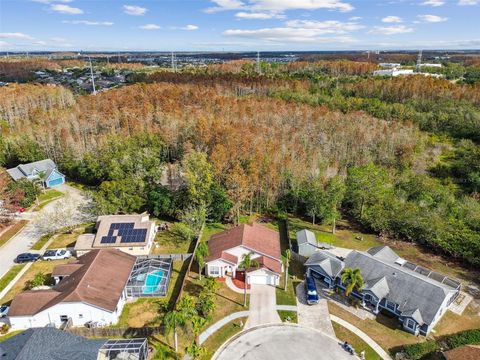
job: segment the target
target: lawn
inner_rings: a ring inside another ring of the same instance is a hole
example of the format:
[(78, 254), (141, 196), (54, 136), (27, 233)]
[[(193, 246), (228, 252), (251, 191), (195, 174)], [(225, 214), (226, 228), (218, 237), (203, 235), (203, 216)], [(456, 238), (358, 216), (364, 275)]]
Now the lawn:
[(28, 222), (27, 220), (21, 220), (10, 226), (0, 237), (0, 246), (4, 245), (7, 242), (23, 228)]
[(207, 354), (202, 358), (206, 360), (212, 358), (215, 352), (219, 349), (222, 344), (236, 334), (240, 332), (243, 328), (241, 325), (246, 323), (247, 317), (243, 317), (234, 320), (226, 324), (213, 335), (208, 338), (203, 345), (207, 350)]
[(336, 337), (343, 342), (346, 341), (353, 346), (358, 355), (360, 352), (365, 351), (365, 360), (381, 360), (382, 358), (366, 343), (359, 337), (353, 333), (349, 330), (338, 324), (332, 321), (333, 328), (335, 332)]
[(189, 249), (191, 245), (191, 242), (185, 240), (172, 231), (173, 222), (161, 221), (163, 223), (167, 223), (169, 227), (169, 230), (164, 230), (158, 232), (155, 238), (155, 245), (152, 252), (154, 254), (176, 254), (188, 253)]
[(212, 235), (213, 235), (220, 232), (225, 230), (227, 227), (226, 225), (219, 223), (207, 223), (204, 228), (201, 239), (199, 240), (204, 241), (208, 241)]
[(38, 211), (40, 210), (52, 201), (61, 197), (65, 194), (55, 189), (48, 189), (41, 193), (38, 197), (38, 203), (39, 205), (34, 204), (31, 209), (33, 210), (31, 211)]
[(6, 303), (12, 300), (14, 296), (24, 291), (25, 285), (28, 281), (33, 279), (36, 273), (40, 272), (44, 273), (47, 277), (47, 279), (50, 279), (52, 271), (54, 267), (60, 264), (64, 264), (72, 260), (56, 260), (54, 261), (38, 261), (32, 264), (31, 266), (23, 275), (19, 280), (10, 290), (0, 302), (1, 303)]
[(31, 249), (34, 250), (41, 250), (46, 243), (50, 240), (53, 235), (54, 234), (46, 234), (42, 236), (41, 236), (39, 240), (33, 245)]
[(0, 336), (0, 343), (18, 334), (19, 334), (25, 330), (15, 330), (17, 331), (12, 331), (7, 334)]
[(454, 333), (465, 330), (480, 328), (480, 305), (477, 300), (473, 300), (466, 308), (461, 316), (454, 313), (450, 311), (447, 311), (432, 332), (435, 337), (444, 335)]
[(61, 248), (74, 247), (75, 243), (77, 239), (80, 234), (89, 233), (93, 232), (94, 223), (90, 223), (88, 224), (84, 224), (76, 228), (72, 231), (68, 233), (62, 233), (57, 235), (53, 241), (49, 244), (48, 249), (57, 249)]
[(328, 303), (329, 312), (334, 315), (348, 322), (362, 330), (378, 343), (383, 349), (387, 351), (393, 347), (425, 341), (425, 337), (417, 337), (400, 329), (398, 322), (395, 318), (389, 318), (381, 314), (374, 320), (370, 319), (363, 320), (343, 309), (330, 300)]
[(288, 221), (289, 236), (293, 243), (296, 241), (296, 232), (303, 229), (307, 229), (312, 231), (316, 234), (317, 241), (327, 243), (337, 247), (341, 247), (359, 250), (366, 250), (375, 246), (382, 245), (383, 243), (377, 239), (377, 235), (363, 233), (357, 227), (345, 220), (341, 220), (337, 222), (336, 233), (333, 235), (331, 226), (320, 225), (318, 224), (313, 225), (312, 223), (297, 217), (289, 216)]
[(25, 264), (19, 264), (11, 267), (11, 268), (0, 280), (0, 291), (3, 291), (7, 286), (17, 275), (20, 271), (24, 268)]
[(298, 315), (296, 311), (291, 311), (279, 310), (277, 311), (283, 323), (284, 322), (293, 323), (297, 323), (298, 321)]

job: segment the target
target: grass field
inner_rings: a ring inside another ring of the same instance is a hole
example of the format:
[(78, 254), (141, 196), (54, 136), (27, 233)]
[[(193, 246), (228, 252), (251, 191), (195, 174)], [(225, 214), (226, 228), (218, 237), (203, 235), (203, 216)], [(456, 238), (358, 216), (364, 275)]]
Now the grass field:
[(0, 291), (3, 291), (7, 286), (18, 274), (24, 267), (27, 264), (19, 264), (12, 266), (10, 270), (0, 279)]
[(52, 201), (61, 197), (65, 194), (55, 189), (47, 189), (38, 196), (38, 205), (34, 204), (31, 209), (33, 210), (31, 211), (38, 211), (40, 210)]
[(278, 310), (278, 313), (282, 321), (283, 322), (294, 323), (298, 323), (298, 315), (296, 311), (292, 311)]
[(349, 330), (338, 324), (332, 321), (333, 328), (335, 332), (336, 337), (343, 342), (347, 341), (348, 343), (352, 345), (358, 355), (361, 351), (365, 351), (365, 360), (381, 360), (382, 358), (366, 343), (359, 337), (353, 333)]
[(10, 240), (13, 236), (17, 234), (28, 222), (27, 220), (20, 220), (14, 224), (0, 236), (0, 247)]
[(213, 335), (208, 338), (203, 345), (207, 349), (207, 353), (202, 359), (206, 360), (211, 359), (215, 352), (223, 343), (236, 334), (243, 330), (241, 325), (246, 323), (247, 317), (243, 317), (234, 320), (226, 324)]
[(41, 236), (39, 240), (33, 245), (31, 249), (34, 250), (41, 250), (46, 243), (50, 240), (53, 235), (54, 234), (46, 234), (42, 236)]

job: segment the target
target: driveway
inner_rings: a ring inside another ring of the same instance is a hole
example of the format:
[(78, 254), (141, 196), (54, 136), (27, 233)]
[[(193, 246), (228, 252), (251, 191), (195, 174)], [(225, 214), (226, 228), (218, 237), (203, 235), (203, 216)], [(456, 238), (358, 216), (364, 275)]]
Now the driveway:
[(249, 328), (264, 324), (277, 323), (281, 323), (281, 320), (276, 309), (276, 294), (275, 287), (268, 285), (251, 284), (250, 299), (249, 316), (245, 326), (245, 328)]
[[(320, 300), (318, 304), (312, 305), (308, 305), (306, 302), (305, 286), (303, 282), (296, 287), (297, 298), (298, 320), (298, 324), (307, 327), (316, 329), (330, 336), (335, 337), (335, 334), (331, 322), (330, 316), (326, 299), (320, 296)], [(317, 289), (321, 289), (320, 288), (317, 284)], [(320, 291), (318, 295), (322, 295)]]
[[(14, 264), (14, 259), (21, 253), (28, 252), (34, 243), (35, 243), (39, 240), (41, 236), (45, 234), (35, 223), (35, 218), (41, 214), (53, 211), (57, 202), (65, 197), (53, 201), (37, 212), (27, 213), (22, 214), (22, 219), (32, 219), (19, 233), (0, 248), (0, 277), (4, 275)], [(65, 193), (68, 198), (75, 206), (75, 216), (81, 217), (81, 214), (87, 202), (87, 200), (80, 191), (65, 184), (55, 188), (55, 189)]]
[(359, 358), (351, 355), (342, 349), (340, 341), (321, 332), (316, 330), (297, 326), (296, 325), (274, 325), (255, 329), (245, 332), (222, 346), (213, 358), (215, 360), (261, 360), (265, 359), (286, 360), (296, 359), (301, 360), (353, 360)]

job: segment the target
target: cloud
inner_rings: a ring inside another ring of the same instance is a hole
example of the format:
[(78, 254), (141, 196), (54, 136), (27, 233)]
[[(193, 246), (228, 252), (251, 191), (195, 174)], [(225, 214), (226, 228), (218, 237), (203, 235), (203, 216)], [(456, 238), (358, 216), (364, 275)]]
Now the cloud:
[(418, 18), (422, 20), (423, 22), (434, 23), (442, 22), (447, 21), (448, 18), (435, 15), (418, 15)]
[(0, 33), (0, 38), (7, 38), (23, 40), (31, 40), (35, 39), (31, 36), (23, 33), (17, 32), (7, 32), (3, 33)]
[(56, 3), (69, 3), (73, 1), (74, 0), (30, 0), (33, 2), (41, 3), (45, 4)]
[[(251, 30), (241, 29), (231, 29), (224, 31), (223, 35), (233, 37), (250, 38), (263, 40), (269, 42), (291, 42), (304, 43), (327, 42), (339, 42), (343, 43), (356, 41), (350, 36), (345, 35), (362, 28), (365, 26), (352, 22), (328, 21), (300, 20), (291, 20), (286, 22), (283, 27), (265, 28)], [(325, 37), (325, 35), (337, 35), (332, 37)]]
[(477, 0), (459, 0), (458, 5), (463, 6), (469, 6), (476, 5), (480, 2)]
[(254, 19), (258, 20), (271, 19), (275, 18), (276, 19), (281, 19), (285, 18), (285, 15), (278, 14), (273, 12), (239, 12), (235, 14), (235, 17), (242, 19)]
[(148, 9), (139, 6), (131, 5), (124, 5), (123, 8), (123, 12), (129, 15), (136, 16), (141, 16), (145, 14), (148, 10)]
[(427, 0), (420, 4), (424, 6), (429, 6), (436, 7), (443, 6), (445, 3), (445, 1), (441, 0)]
[(357, 21), (362, 19), (362, 17), (358, 16), (352, 16), (354, 17), (350, 17), (349, 20), (352, 21)]
[(70, 5), (58, 4), (53, 4), (50, 6), (50, 10), (61, 13), (73, 15), (79, 14), (83, 14), (83, 10), (82, 10), (78, 8), (69, 6)]
[(99, 21), (81, 20), (63, 20), (62, 23), (68, 24), (72, 24), (76, 25), (81, 24), (79, 25), (98, 26), (111, 26), (115, 23), (108, 21)]
[(389, 16), (382, 18), (382, 20), (381, 21), (385, 23), (401, 23), (402, 21), (402, 19), (400, 17), (396, 16)]
[(325, 9), (336, 10), (344, 12), (350, 11), (355, 8), (349, 3), (344, 2), (340, 0), (247, 0), (243, 1), (237, 0), (210, 0), (216, 5), (205, 10), (208, 12), (214, 12), (230, 10), (248, 10), (254, 12), (268, 11), (283, 12), (289, 10), (310, 10)]
[(161, 28), (162, 27), (156, 24), (146, 24), (138, 27), (141, 29), (146, 30), (157, 30)]
[(11, 45), (9, 43), (4, 41), (0, 41), (0, 47)]
[(199, 27), (195, 25), (190, 24), (188, 25), (187, 25), (184, 27), (180, 29), (188, 31), (193, 31), (199, 29)]
[(413, 32), (413, 28), (408, 27), (404, 25), (396, 25), (394, 26), (390, 26), (386, 27), (376, 26), (373, 29), (369, 31), (369, 33), (381, 35), (393, 35)]

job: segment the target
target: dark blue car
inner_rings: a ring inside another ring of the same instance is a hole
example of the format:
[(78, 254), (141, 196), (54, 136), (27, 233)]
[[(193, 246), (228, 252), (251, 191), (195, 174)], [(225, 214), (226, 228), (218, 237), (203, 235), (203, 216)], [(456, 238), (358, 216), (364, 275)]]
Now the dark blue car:
[(307, 299), (307, 304), (312, 305), (312, 304), (316, 304), (319, 302), (319, 298), (316, 287), (313, 277), (307, 276), (306, 279), (305, 283)]
[(37, 261), (40, 257), (40, 255), (39, 254), (29, 253), (21, 253), (23, 254), (19, 254), (15, 260), (16, 263), (20, 263), (31, 262)]

